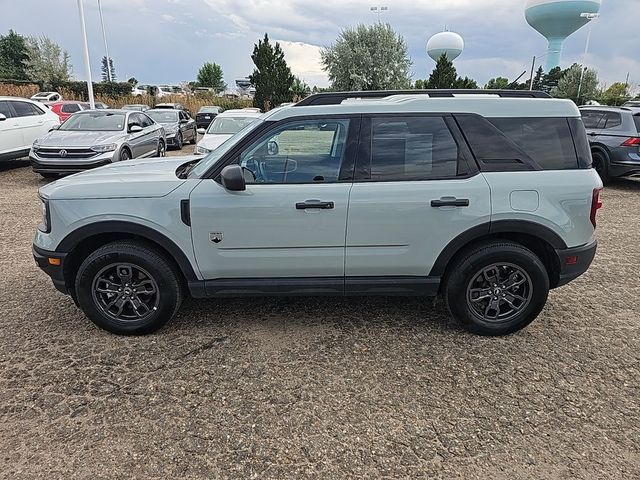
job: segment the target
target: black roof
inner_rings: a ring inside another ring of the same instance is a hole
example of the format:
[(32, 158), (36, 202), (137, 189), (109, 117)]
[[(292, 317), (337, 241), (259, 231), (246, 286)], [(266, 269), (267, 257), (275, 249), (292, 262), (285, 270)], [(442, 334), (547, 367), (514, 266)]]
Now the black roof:
[(546, 93), (541, 91), (517, 90), (483, 89), (413, 89), (411, 90), (384, 90), (362, 91), (340, 92), (327, 92), (314, 94), (298, 102), (295, 106), (326, 105), (336, 105), (349, 98), (382, 98), (394, 95), (416, 95), (425, 94), (433, 98), (452, 97), (455, 95), (489, 94), (507, 98), (552, 98)]

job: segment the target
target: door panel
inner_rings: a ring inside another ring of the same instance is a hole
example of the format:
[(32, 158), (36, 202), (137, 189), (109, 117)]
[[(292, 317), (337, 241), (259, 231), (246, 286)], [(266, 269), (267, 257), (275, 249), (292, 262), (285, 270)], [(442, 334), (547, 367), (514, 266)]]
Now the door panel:
[(13, 117), (14, 113), (7, 101), (0, 101), (0, 113), (2, 113), (6, 116), (5, 120), (0, 121), (0, 153), (7, 153), (22, 149), (24, 142), (19, 120), (19, 118)]

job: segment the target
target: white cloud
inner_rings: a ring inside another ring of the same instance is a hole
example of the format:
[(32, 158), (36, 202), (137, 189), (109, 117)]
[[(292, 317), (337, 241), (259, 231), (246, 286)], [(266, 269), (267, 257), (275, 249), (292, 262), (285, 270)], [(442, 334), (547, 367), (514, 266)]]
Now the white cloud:
[(175, 17), (171, 15), (167, 14), (162, 14), (161, 16), (162, 20), (166, 21), (167, 22), (173, 22), (175, 19)]
[(325, 87), (329, 85), (327, 74), (322, 67), (320, 52), (321, 47), (301, 42), (292, 42), (284, 40), (277, 40), (280, 44), (285, 54), (285, 58), (293, 73), (299, 77), (311, 86)]

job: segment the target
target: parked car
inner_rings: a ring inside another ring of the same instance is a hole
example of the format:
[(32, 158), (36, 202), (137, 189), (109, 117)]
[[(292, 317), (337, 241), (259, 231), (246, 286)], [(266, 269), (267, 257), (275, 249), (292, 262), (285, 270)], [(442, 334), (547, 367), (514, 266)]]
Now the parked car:
[(53, 177), (63, 174), (73, 173), (112, 163), (137, 158), (156, 156), (164, 156), (166, 148), (166, 141), (163, 127), (141, 112), (108, 109), (83, 111), (74, 115), (57, 128), (35, 141), (31, 147), (30, 158), (33, 170), (45, 177)]
[(119, 334), (144, 334), (158, 329), (175, 315), (184, 298), (273, 295), (442, 295), (453, 317), (474, 334), (501, 335), (519, 330), (535, 319), (545, 305), (549, 289), (563, 285), (587, 271), (596, 251), (595, 231), (601, 181), (592, 166), (586, 134), (577, 108), (570, 100), (552, 99), (542, 92), (479, 90), (478, 95), (438, 89), (437, 96), (386, 92), (325, 93), (311, 96), (293, 106), (273, 110), (254, 121), (205, 158), (177, 158), (110, 166), (42, 186), (43, 218), (34, 238), (34, 257), (60, 291), (71, 294), (85, 314), (100, 327)]
[(136, 96), (142, 96), (147, 95), (147, 90), (146, 86), (142, 85), (137, 85), (132, 87), (131, 95)]
[(256, 121), (262, 114), (254, 109), (231, 109), (218, 114), (206, 130), (198, 129), (199, 133), (204, 134), (203, 138), (199, 141), (195, 149), (195, 154), (208, 154), (219, 146), (232, 136), (240, 131), (248, 125)]
[(28, 155), (31, 145), (35, 139), (45, 134), (52, 128), (61, 124), (58, 116), (45, 107), (42, 103), (18, 97), (1, 96), (0, 101), (0, 160), (24, 157)]
[(215, 106), (202, 106), (198, 111), (196, 115), (196, 121), (198, 129), (206, 129), (213, 120), (218, 114), (222, 112), (222, 108)]
[(145, 112), (151, 108), (147, 105), (143, 104), (129, 104), (121, 107), (122, 110), (126, 110), (139, 111)]
[(196, 122), (184, 110), (158, 109), (152, 109), (144, 112), (156, 122), (162, 125), (164, 128), (166, 136), (167, 147), (174, 147), (180, 150), (186, 141), (194, 144), (197, 142), (197, 131)]
[(615, 177), (626, 177), (640, 175), (640, 110), (632, 107), (612, 107), (601, 106), (597, 107), (581, 107), (580, 111), (588, 135), (594, 166), (605, 184)]
[(640, 100), (630, 100), (632, 101), (628, 101), (623, 104), (623, 107), (627, 107), (640, 109)]
[(179, 103), (159, 103), (155, 105), (154, 109), (168, 109), (181, 110), (187, 112), (190, 116), (191, 114), (190, 112), (183, 104)]
[(95, 102), (95, 108), (98, 109), (109, 109), (110, 107), (106, 104), (102, 102)]
[(63, 100), (62, 95), (57, 92), (40, 92), (30, 97), (31, 100), (43, 102), (54, 102)]
[(51, 111), (52, 111), (59, 116), (61, 122), (63, 122), (69, 118), (72, 114), (85, 110), (89, 110), (90, 106), (88, 102), (72, 101), (59, 101), (57, 102), (52, 102), (47, 104)]

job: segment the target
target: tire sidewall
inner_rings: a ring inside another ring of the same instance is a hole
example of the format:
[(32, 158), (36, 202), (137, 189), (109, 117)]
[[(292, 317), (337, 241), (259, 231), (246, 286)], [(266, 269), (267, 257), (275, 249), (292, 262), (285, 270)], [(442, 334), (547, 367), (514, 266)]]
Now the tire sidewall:
[[(166, 323), (174, 314), (176, 310), (176, 303), (180, 303), (179, 285), (161, 266), (140, 254), (127, 252), (107, 252), (97, 255), (90, 255), (80, 267), (76, 278), (75, 289), (79, 305), (88, 317), (98, 326), (113, 333), (134, 335), (148, 333), (156, 330)], [(144, 319), (137, 321), (118, 321), (106, 315), (93, 299), (92, 290), (93, 281), (97, 273), (105, 267), (116, 262), (129, 263), (143, 268), (152, 276), (158, 286), (159, 298), (159, 303), (156, 311)]]
[(594, 167), (595, 169), (596, 157), (597, 157), (600, 164), (601, 171), (598, 172), (596, 168), (596, 170), (600, 177), (603, 184), (609, 183), (610, 179), (608, 161), (608, 156), (600, 151), (591, 153), (594, 160)]
[[(132, 158), (132, 156), (128, 149), (127, 150), (126, 148), (122, 150), (120, 156), (120, 161), (124, 161), (128, 160)], [(125, 159), (125, 155), (128, 155), (127, 159), (126, 157)]]
[[(461, 322), (466, 329), (474, 333), (482, 335), (502, 335), (512, 333), (523, 328), (534, 320), (542, 310), (547, 300), (549, 288), (549, 278), (544, 266), (537, 256), (527, 249), (515, 247), (511, 245), (489, 246), (470, 255), (448, 276), (445, 293), (447, 304), (452, 315)], [(473, 314), (467, 304), (467, 288), (469, 283), (481, 269), (495, 263), (511, 263), (526, 271), (531, 280), (532, 296), (530, 301), (523, 311), (507, 322), (497, 323), (482, 320)]]
[(176, 137), (176, 146), (179, 150), (180, 149), (183, 147), (184, 140), (181, 132), (179, 132)]

